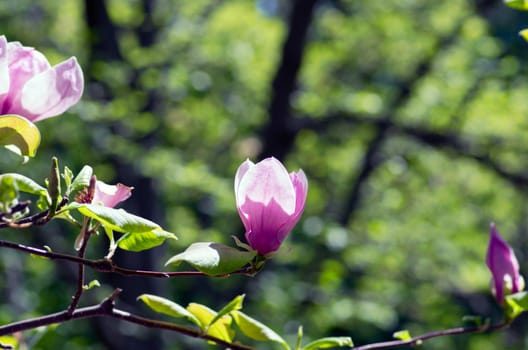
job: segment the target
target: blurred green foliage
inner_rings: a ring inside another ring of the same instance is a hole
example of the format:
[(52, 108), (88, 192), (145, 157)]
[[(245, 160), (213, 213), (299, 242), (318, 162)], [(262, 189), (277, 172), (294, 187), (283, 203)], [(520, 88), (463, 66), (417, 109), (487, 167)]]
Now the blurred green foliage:
[[(337, 0), (319, 1), (310, 27), (297, 86), (289, 100), (299, 128), (293, 148), (283, 160), (289, 170), (304, 169), (310, 185), (305, 215), (285, 243), (281, 252), (254, 278), (236, 276), (226, 279), (178, 278), (149, 285), (138, 279), (116, 280), (90, 272), (88, 278), (98, 278), (104, 286), (87, 292), (87, 299), (99, 300), (115, 287), (144, 287), (123, 306), (148, 315), (148, 310), (133, 300), (142, 293), (154, 293), (185, 305), (192, 300), (218, 309), (237, 294), (246, 293), (244, 312), (266, 324), (294, 344), (299, 324), (303, 324), (306, 341), (325, 336), (351, 336), (356, 345), (390, 339), (393, 332), (407, 328), (412, 335), (462, 324), (462, 315), (478, 314), (500, 319), (500, 312), (489, 292), (489, 275), (484, 263), (490, 221), (496, 222), (501, 233), (514, 246), (525, 276), (528, 270), (527, 212), (528, 118), (526, 60), (527, 46), (517, 34), (527, 15), (507, 8), (499, 1)], [(288, 14), (294, 3), (271, 0), (196, 1), (55, 0), (39, 1), (18, 0), (0, 3), (0, 30), (8, 39), (39, 48), (54, 64), (75, 54), (85, 71), (86, 89), (82, 101), (65, 115), (38, 123), (43, 139), (37, 158), (24, 165), (6, 151), (0, 158), (2, 172), (17, 171), (38, 180), (47, 177), (52, 155), (76, 172), (89, 163), (100, 180), (110, 183), (120, 181), (137, 189), (125, 206), (131, 212), (159, 222), (180, 238), (154, 250), (148, 258), (139, 253), (131, 256), (133, 267), (163, 269), (163, 262), (196, 241), (213, 241), (233, 245), (230, 235), (244, 236), (235, 206), (232, 181), (237, 167), (247, 157), (257, 161), (262, 147), (274, 75), (281, 60), (281, 47), (288, 30)], [(1, 324), (66, 308), (73, 292), (74, 266), (64, 266), (4, 249), (0, 255)], [(153, 348), (174, 349), (208, 348), (207, 344), (162, 331), (151, 331), (124, 324), (97, 325), (99, 321), (79, 321), (43, 331), (28, 332), (22, 341), (39, 349), (65, 348), (115, 349), (122, 337), (137, 344), (146, 339)], [(528, 341), (525, 316), (520, 318), (507, 332), (442, 338), (427, 342), (427, 349), (524, 349)], [(71, 251), (77, 233), (62, 223), (56, 223), (27, 232), (3, 230), (2, 239), (51, 246), (54, 251)], [(100, 32), (88, 20), (88, 6), (104, 3), (113, 29)], [(103, 257), (105, 237), (100, 236), (87, 253), (94, 257)], [(117, 38), (118, 54), (97, 47), (110, 36)], [(373, 150), (370, 162), (364, 163), (369, 150)]]

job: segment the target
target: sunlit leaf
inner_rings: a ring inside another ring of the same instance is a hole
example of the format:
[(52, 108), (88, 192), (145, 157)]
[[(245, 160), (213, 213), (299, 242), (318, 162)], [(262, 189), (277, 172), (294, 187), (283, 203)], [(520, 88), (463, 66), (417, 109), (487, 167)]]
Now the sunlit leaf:
[(125, 233), (138, 233), (149, 232), (157, 229), (161, 229), (158, 224), (143, 218), (129, 213), (122, 209), (116, 209), (94, 204), (82, 204), (74, 202), (62, 209), (67, 210), (77, 209), (81, 214), (91, 218), (110, 228), (115, 231)]
[(517, 317), (523, 312), (528, 311), (528, 292), (524, 291), (526, 292), (522, 292), (506, 296), (505, 299), (505, 305), (504, 309), (505, 315), (507, 320), (512, 321)]
[(218, 313), (203, 305), (195, 303), (190, 303), (186, 309), (195, 316), (199, 321), (202, 326), (202, 330), (208, 334), (228, 342), (232, 342), (235, 334), (234, 330), (231, 328), (232, 318), (228, 316), (223, 316), (212, 325), (209, 327), (207, 327), (215, 317)]
[(208, 326), (210, 327), (212, 325), (219, 319), (225, 315), (229, 314), (230, 312), (242, 309), (242, 306), (245, 295), (243, 294), (236, 297), (220, 310), (210, 323)]
[(510, 7), (515, 9), (528, 11), (528, 1), (524, 0), (504, 0), (505, 4)]
[(124, 250), (130, 251), (137, 252), (145, 250), (161, 245), (167, 239), (177, 239), (177, 237), (172, 233), (165, 231), (161, 229), (157, 229), (150, 231), (146, 232), (132, 233), (128, 233), (119, 238), (116, 243), (118, 247)]
[(286, 341), (274, 331), (265, 325), (258, 321), (239, 311), (233, 311), (230, 315), (232, 316), (236, 323), (239, 329), (247, 336), (252, 339), (262, 341), (269, 341), (276, 342), (282, 345), (285, 350), (290, 350), (290, 348)]
[(207, 242), (198, 242), (191, 245), (183, 252), (174, 256), (167, 261), (165, 265), (178, 265), (182, 262), (187, 262), (198, 270), (209, 275), (220, 275), (230, 273), (235, 271), (247, 264), (255, 257), (256, 253), (252, 252), (243, 251), (217, 243)]
[(0, 344), (4, 345), (5, 346), (12, 346), (15, 350), (18, 346), (18, 339), (12, 336), (7, 335), (5, 336), (0, 336)]
[(143, 294), (138, 297), (138, 299), (144, 302), (149, 308), (158, 313), (164, 314), (170, 316), (178, 318), (185, 318), (202, 328), (202, 325), (198, 318), (196, 318), (193, 314), (183, 307), (176, 303), (172, 301), (158, 296), (147, 294)]
[(11, 145), (16, 147), (21, 155), (31, 157), (35, 156), (38, 146), (39, 146), (41, 137), (38, 128), (28, 120), (18, 115), (2, 115), (0, 118), (0, 145), (6, 146)]
[(402, 330), (393, 333), (393, 337), (400, 340), (406, 341), (412, 339), (412, 338), (409, 331), (407, 330)]
[(19, 191), (32, 194), (43, 196), (47, 196), (47, 189), (41, 186), (33, 180), (23, 175), (15, 173), (7, 173), (0, 175), (0, 181), (5, 178), (12, 178), (13, 182), (16, 186)]
[(88, 283), (88, 284), (83, 286), (83, 290), (87, 291), (95, 287), (99, 287), (101, 286), (99, 281), (97, 280), (93, 280)]
[(304, 350), (308, 350), (325, 349), (341, 347), (352, 347), (353, 345), (352, 339), (349, 337), (328, 337), (326, 338), (322, 338), (314, 341), (308, 344), (301, 349)]
[(74, 179), (69, 189), (68, 190), (68, 194), (70, 193), (74, 193), (88, 186), (93, 173), (93, 170), (91, 166), (85, 165), (77, 175)]

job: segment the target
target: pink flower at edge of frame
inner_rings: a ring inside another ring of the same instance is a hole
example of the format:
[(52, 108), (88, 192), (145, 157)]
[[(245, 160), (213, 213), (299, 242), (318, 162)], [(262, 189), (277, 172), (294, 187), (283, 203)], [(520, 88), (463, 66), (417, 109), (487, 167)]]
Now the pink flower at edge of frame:
[(82, 95), (84, 87), (84, 79), (82, 71), (75, 57), (70, 58), (52, 67), (42, 53), (30, 47), (26, 47), (17, 42), (10, 42), (2, 35), (0, 39), (0, 115), (15, 114), (24, 117), (30, 121), (35, 122), (61, 114), (78, 102)]
[(505, 295), (517, 293), (524, 289), (524, 280), (519, 271), (519, 263), (512, 248), (507, 243), (500, 235), (494, 223), (490, 224), (490, 238), (486, 258), (486, 263), (492, 274), (492, 289), (496, 299), (501, 306), (504, 302)]

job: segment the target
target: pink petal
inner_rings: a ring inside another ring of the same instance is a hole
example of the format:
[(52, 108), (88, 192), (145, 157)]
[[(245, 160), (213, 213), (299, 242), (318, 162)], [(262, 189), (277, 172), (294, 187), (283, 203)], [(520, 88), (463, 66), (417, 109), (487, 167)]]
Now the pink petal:
[(295, 216), (299, 218), (304, 210), (307, 195), (308, 187), (308, 182), (305, 174), (301, 169), (296, 173), (294, 172), (290, 173), (291, 180), (295, 189), (296, 197), (296, 201)]
[(2, 104), (4, 95), (8, 94), (10, 83), (8, 65), (7, 42), (6, 37), (2, 35), (0, 38), (0, 107)]
[(101, 204), (107, 207), (113, 208), (119, 203), (125, 200), (131, 196), (132, 187), (129, 187), (119, 183), (116, 185), (108, 185), (101, 181), (96, 182), (94, 197), (91, 204)]
[(82, 71), (75, 57), (73, 57), (35, 76), (24, 85), (20, 102), (23, 110), (28, 113), (22, 114), (34, 122), (58, 115), (62, 113), (79, 101), (83, 91), (84, 84)]
[(235, 195), (236, 206), (242, 221), (246, 229), (249, 230), (249, 224), (247, 215), (240, 209), (242, 204), (246, 200), (239, 196), (239, 186), (242, 179), (246, 173), (253, 165), (255, 164), (248, 159), (240, 165), (236, 172), (234, 185)]
[(4, 114), (10, 113), (23, 115), (25, 118), (24, 112), (20, 105), (20, 100), (23, 87), (33, 76), (49, 69), (50, 67), (49, 63), (43, 54), (30, 47), (25, 47), (17, 42), (9, 42), (7, 45), (8, 67), (9, 73), (9, 91), (3, 100), (0, 106), (0, 111)]
[(280, 205), (273, 200), (266, 206), (261, 203), (255, 203), (248, 199), (242, 209), (248, 215), (248, 219), (250, 226), (246, 233), (246, 238), (250, 246), (259, 252), (259, 254), (264, 255), (270, 252), (275, 251), (279, 248), (281, 244), (294, 225), (290, 225), (290, 215), (284, 212)]
[(261, 203), (267, 206), (273, 199), (281, 207), (283, 211), (289, 215), (295, 213), (295, 191), (289, 175), (283, 165), (276, 158), (267, 158), (247, 170), (241, 179), (238, 188), (238, 204), (243, 205), (245, 201), (249, 199), (253, 202)]

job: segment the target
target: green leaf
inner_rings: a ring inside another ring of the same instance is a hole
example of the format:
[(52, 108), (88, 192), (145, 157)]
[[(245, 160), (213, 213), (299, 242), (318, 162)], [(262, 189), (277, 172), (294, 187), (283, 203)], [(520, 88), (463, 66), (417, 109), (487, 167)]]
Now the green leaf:
[(3, 211), (7, 211), (12, 203), (17, 199), (18, 195), (18, 189), (13, 178), (5, 176), (0, 176), (0, 201), (1, 205), (0, 209)]
[(402, 330), (393, 333), (393, 337), (400, 340), (406, 341), (412, 339), (412, 338), (409, 331), (407, 330)]
[(506, 318), (508, 322), (512, 321), (523, 312), (528, 310), (528, 292), (524, 291), (526, 292), (522, 292), (506, 296), (505, 299), (505, 303), (504, 310)]
[(252, 339), (260, 341), (271, 341), (276, 342), (282, 345), (284, 349), (289, 350), (291, 349), (284, 339), (271, 329), (265, 325), (258, 321), (239, 311), (234, 311), (229, 315), (231, 315), (242, 332), (247, 336)]
[(151, 221), (129, 213), (122, 209), (115, 209), (96, 204), (84, 204), (73, 202), (62, 209), (62, 211), (76, 209), (83, 215), (91, 218), (99, 222), (103, 225), (115, 231), (125, 233), (138, 233), (149, 232), (157, 229), (161, 230), (159, 225)]
[(5, 346), (12, 346), (15, 350), (18, 346), (18, 339), (12, 336), (7, 336), (7, 335), (5, 336), (0, 336), (0, 344), (4, 345)]
[(519, 34), (525, 41), (528, 41), (528, 29), (524, 29), (520, 31)]
[(244, 301), (245, 294), (243, 294), (236, 297), (218, 312), (216, 316), (211, 321), (209, 325), (206, 326), (210, 327), (212, 325), (219, 319), (225, 315), (229, 314), (230, 312), (242, 309), (243, 299)]
[(232, 322), (232, 318), (228, 316), (223, 316), (211, 326), (207, 327), (215, 317), (217, 313), (209, 308), (203, 305), (195, 303), (190, 303), (186, 309), (195, 316), (199, 321), (202, 326), (201, 329), (208, 334), (228, 342), (232, 342), (235, 334), (234, 330), (231, 327)]
[(198, 242), (192, 244), (183, 252), (174, 256), (167, 261), (165, 265), (178, 265), (182, 262), (187, 262), (199, 271), (209, 275), (221, 275), (230, 273), (235, 271), (247, 264), (255, 257), (256, 252), (247, 252), (238, 250), (221, 244), (210, 242)]
[(43, 196), (47, 196), (47, 190), (31, 179), (25, 176), (15, 173), (8, 173), (0, 175), (0, 180), (6, 178), (12, 178), (14, 183), (19, 191), (32, 194)]
[[(65, 165), (63, 173), (61, 175), (64, 180), (66, 187), (66, 188), (68, 192), (71, 188), (71, 186), (73, 178), (73, 172), (66, 166)], [(69, 192), (66, 193), (69, 194)]]
[(85, 165), (77, 175), (73, 181), (70, 188), (67, 190), (67, 194), (74, 193), (88, 186), (93, 173), (93, 170), (91, 166)]
[(117, 242), (116, 241), (118, 247), (124, 250), (130, 251), (137, 252), (145, 250), (161, 245), (167, 239), (173, 239), (177, 240), (177, 237), (172, 233), (165, 231), (161, 229), (156, 229), (148, 232), (132, 233), (128, 233), (119, 238)]
[(352, 339), (349, 337), (329, 337), (325, 338), (322, 338), (314, 341), (306, 345), (302, 350), (309, 350), (324, 349), (340, 347), (352, 347), (353, 345)]
[(92, 280), (88, 285), (85, 285), (83, 286), (83, 290), (87, 291), (95, 287), (100, 287), (100, 282), (97, 280)]
[(202, 328), (201, 322), (190, 312), (183, 307), (176, 303), (167, 299), (158, 296), (147, 294), (143, 294), (138, 297), (138, 299), (144, 302), (149, 308), (158, 313), (178, 318), (185, 318), (198, 326)]
[(504, 0), (505, 4), (510, 7), (515, 9), (520, 10), (528, 11), (528, 1), (526, 0)]
[(38, 128), (28, 120), (18, 115), (2, 115), (0, 118), (0, 145), (4, 146), (15, 146), (18, 151), (16, 152), (24, 156), (34, 157), (39, 146), (41, 137)]

